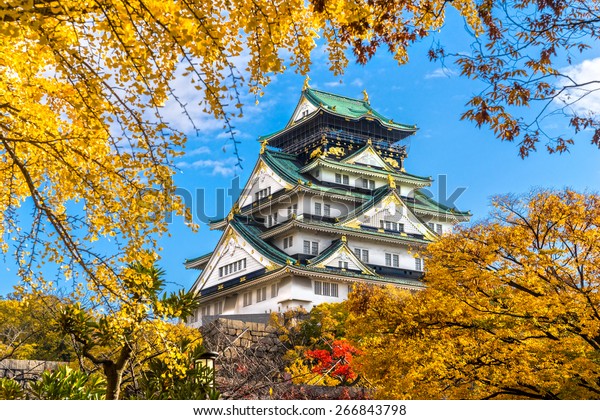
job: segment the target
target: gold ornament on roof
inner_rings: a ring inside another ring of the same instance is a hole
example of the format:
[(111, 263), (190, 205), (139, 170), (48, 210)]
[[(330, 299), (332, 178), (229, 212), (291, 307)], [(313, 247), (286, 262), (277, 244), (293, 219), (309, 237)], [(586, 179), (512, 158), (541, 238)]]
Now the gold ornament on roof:
[(398, 169), (399, 167), (399, 165), (398, 161), (390, 157), (386, 157), (385, 159), (384, 157), (384, 161), (390, 165), (392, 167)]
[(309, 85), (310, 77), (307, 75), (304, 80), (303, 89), (302, 89), (303, 91), (311, 87)]
[(369, 98), (368, 94), (366, 90), (364, 90), (362, 91), (363, 95), (363, 101), (369, 104), (370, 104), (369, 99)]
[(341, 238), (342, 243), (346, 243), (347, 241), (346, 235), (342, 235)]
[(392, 175), (390, 174), (387, 175), (388, 181), (390, 188), (395, 189), (396, 187), (396, 183)]
[(312, 151), (310, 155), (310, 159), (312, 159), (316, 157), (318, 157), (322, 155), (322, 150), (320, 146)]
[(261, 156), (265, 151), (268, 144), (268, 140), (265, 140), (261, 142), (261, 147), (260, 152)]
[(328, 153), (334, 156), (341, 157), (345, 156), (345, 151), (343, 147), (332, 147), (328, 149)]

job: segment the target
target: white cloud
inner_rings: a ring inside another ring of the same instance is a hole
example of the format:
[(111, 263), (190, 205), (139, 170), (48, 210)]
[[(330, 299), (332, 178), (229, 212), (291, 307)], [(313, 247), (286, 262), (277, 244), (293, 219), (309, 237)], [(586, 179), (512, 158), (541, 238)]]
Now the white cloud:
[(363, 85), (363, 81), (359, 78), (355, 78), (350, 84), (350, 85), (358, 87), (362, 87)]
[(196, 148), (189, 151), (186, 151), (185, 154), (188, 157), (202, 155), (211, 153), (211, 151), (208, 147), (204, 146), (201, 146)]
[(427, 81), (428, 79), (445, 78), (449, 78), (457, 74), (454, 70), (447, 68), (439, 68), (435, 70), (426, 74), (425, 75), (424, 77)]
[(201, 170), (202, 173), (206, 175), (217, 176), (215, 175), (224, 176), (231, 176), (235, 174), (236, 170), (236, 163), (239, 161), (234, 156), (219, 160), (213, 159), (203, 159), (190, 162), (183, 162), (178, 165), (181, 169)]
[(324, 83), (325, 86), (330, 87), (337, 87), (343, 84), (343, 81), (341, 80), (337, 81), (329, 82)]
[(572, 86), (572, 81), (579, 85), (588, 84), (581, 87), (569, 88), (560, 95), (559, 100), (568, 105), (576, 112), (581, 113), (591, 111), (596, 113), (600, 112), (600, 57), (592, 59), (585, 60), (578, 64), (572, 65), (559, 70), (560, 72), (568, 76), (572, 80), (565, 80), (562, 86)]

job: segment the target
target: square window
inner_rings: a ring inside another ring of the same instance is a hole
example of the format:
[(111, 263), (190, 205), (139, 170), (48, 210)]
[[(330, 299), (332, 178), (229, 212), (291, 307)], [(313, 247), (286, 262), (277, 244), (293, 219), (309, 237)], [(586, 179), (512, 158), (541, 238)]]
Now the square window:
[(335, 182), (337, 183), (341, 183), (342, 181), (342, 179), (341, 174), (336, 173), (335, 176)]
[(422, 271), (422, 262), (421, 258), (415, 258), (415, 269), (418, 271)]
[(314, 281), (314, 293), (317, 295), (322, 295), (322, 282), (318, 281)]

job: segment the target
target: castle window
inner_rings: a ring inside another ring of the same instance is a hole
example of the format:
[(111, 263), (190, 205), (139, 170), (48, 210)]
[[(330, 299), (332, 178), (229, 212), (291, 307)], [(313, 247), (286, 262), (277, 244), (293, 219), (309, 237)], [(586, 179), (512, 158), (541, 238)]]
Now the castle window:
[(318, 255), (319, 251), (319, 249), (318, 242), (314, 241), (312, 243), (312, 247), (311, 252), (312, 250), (312, 255)]
[(398, 254), (394, 254), (386, 253), (385, 256), (385, 264), (386, 266), (395, 267), (399, 267), (399, 256)]
[(243, 294), (243, 305), (244, 307), (252, 305), (252, 292), (247, 292)]
[(257, 202), (260, 199), (268, 197), (270, 194), (271, 196), (271, 187), (267, 187), (267, 188), (261, 190), (255, 193), (255, 198)]
[(338, 297), (339, 295), (338, 288), (338, 284), (318, 281), (314, 281), (314, 291), (315, 295), (327, 296)]
[(365, 189), (371, 189), (371, 190), (375, 189), (375, 182), (372, 180), (362, 178), (362, 187)]
[(324, 216), (326, 217), (330, 217), (331, 213), (331, 206), (328, 204), (324, 204)]
[(223, 301), (217, 301), (213, 306), (214, 310), (214, 314), (217, 315), (221, 314), (223, 311)]
[(228, 264), (224, 266), (219, 268), (219, 277), (222, 277), (227, 276), (230, 274), (244, 270), (246, 267), (246, 258), (239, 260)]
[(404, 232), (404, 224), (395, 222), (381, 220), (380, 223), (380, 228), (385, 230), (401, 232)]
[(344, 175), (337, 173), (335, 175), (335, 182), (339, 184), (349, 185), (349, 177), (348, 175)]
[(415, 258), (415, 270), (418, 271), (423, 271), (424, 262), (422, 258)]
[(276, 283), (271, 285), (271, 298), (277, 297), (278, 296), (279, 288), (279, 283)]
[(287, 208), (288, 214), (288, 218), (291, 218), (293, 214), (294, 215), (297, 215), (297, 204), (293, 204), (295, 205), (290, 206)]
[(285, 249), (289, 248), (293, 246), (293, 236), (288, 236), (290, 237), (285, 237), (283, 240), (283, 248)]
[(363, 262), (368, 263), (369, 261), (369, 251), (366, 249), (355, 248), (354, 251), (355, 255)]
[(257, 290), (257, 302), (265, 301), (267, 298), (267, 289), (266, 287), (262, 287)]
[(271, 227), (277, 224), (278, 217), (278, 213), (276, 212), (271, 215), (268, 215), (267, 220), (267, 227)]
[(338, 266), (339, 268), (348, 269), (348, 262), (346, 262), (339, 260), (338, 262)]
[(442, 225), (440, 224), (436, 224), (436, 233), (440, 235), (442, 234)]
[(322, 209), (321, 203), (315, 203), (315, 215), (317, 216), (321, 216), (321, 207)]

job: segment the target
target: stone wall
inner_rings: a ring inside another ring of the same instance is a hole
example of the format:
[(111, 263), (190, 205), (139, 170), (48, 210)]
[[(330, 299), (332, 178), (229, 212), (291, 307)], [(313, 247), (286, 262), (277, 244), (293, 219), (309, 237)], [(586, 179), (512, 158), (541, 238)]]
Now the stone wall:
[(260, 322), (244, 322), (239, 320), (219, 318), (202, 326), (200, 330), (203, 336), (203, 345), (207, 350), (217, 352), (219, 355), (216, 361), (216, 384), (224, 398), (239, 399), (258, 399), (268, 397), (272, 388), (286, 381), (283, 356), (287, 350), (285, 346), (279, 339), (279, 335), (273, 327)]
[(227, 362), (227, 359), (238, 356), (241, 354), (250, 354), (256, 357), (265, 357), (276, 354), (280, 355), (286, 352), (285, 346), (280, 342), (278, 334), (273, 327), (262, 323), (254, 322), (246, 322), (232, 319), (218, 318), (202, 327), (201, 330), (203, 338), (204, 346), (207, 350), (214, 351), (220, 354), (221, 362)]
[(0, 361), (0, 377), (12, 378), (20, 382), (29, 381), (34, 381), (38, 379), (44, 371), (51, 371), (57, 369), (59, 366), (67, 364), (64, 362), (29, 360), (5, 359)]

